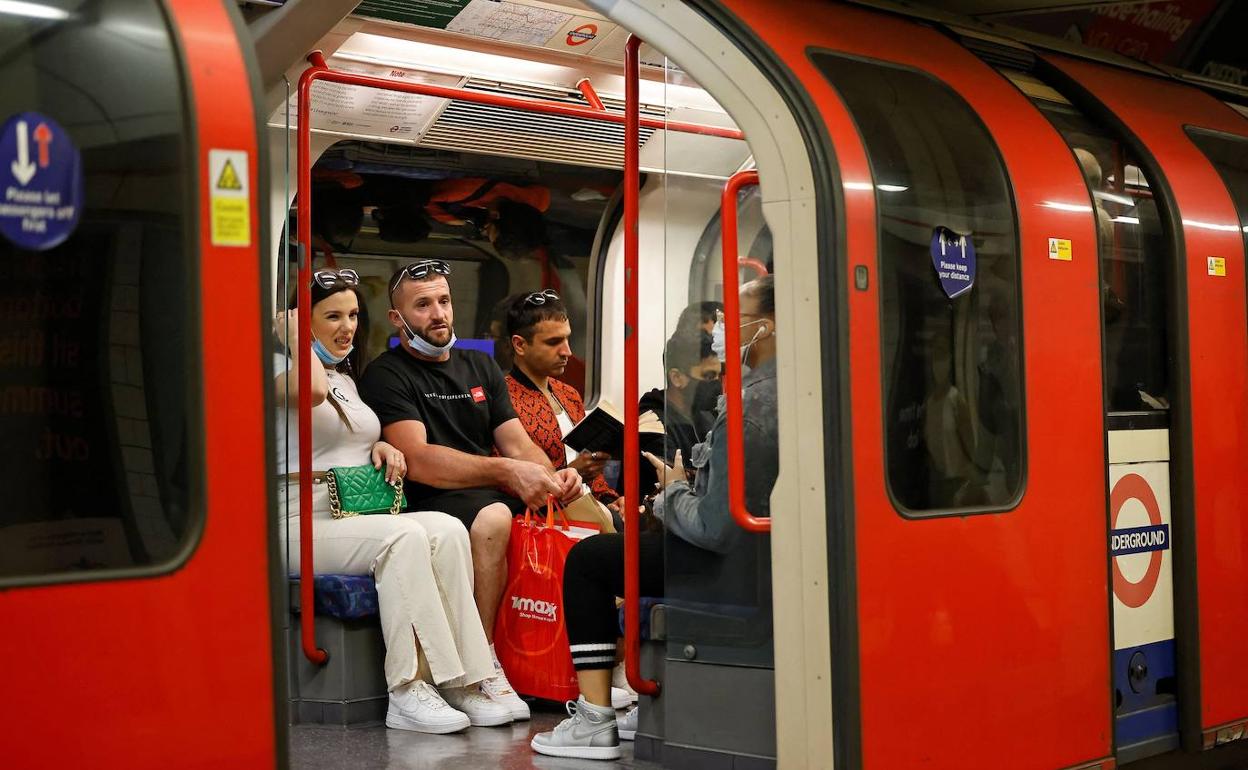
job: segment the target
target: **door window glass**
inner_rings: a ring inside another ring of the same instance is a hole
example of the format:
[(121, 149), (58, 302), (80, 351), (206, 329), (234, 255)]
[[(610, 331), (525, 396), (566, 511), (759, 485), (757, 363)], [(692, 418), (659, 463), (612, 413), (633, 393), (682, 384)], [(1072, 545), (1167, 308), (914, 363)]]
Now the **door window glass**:
[(988, 132), (966, 103), (943, 83), (916, 71), (829, 54), (814, 54), (813, 61), (842, 96), (857, 123), (871, 165), (873, 180), (845, 180), (846, 189), (874, 190), (879, 221), (879, 263), (887, 481), (899, 509), (910, 512), (1009, 508), (1021, 494), (1024, 475), (1024, 439), (1018, 238), (1011, 190), (1000, 156)]
[(1236, 208), (1240, 222), (1240, 228), (1245, 240), (1245, 257), (1248, 258), (1248, 138), (1220, 133), (1190, 127), (1186, 129), (1191, 139), (1209, 159), (1222, 178), (1227, 187)]
[(1134, 414), (1131, 423), (1156, 427), (1168, 417), (1169, 395), (1167, 324), (1167, 286), (1171, 260), (1167, 237), (1149, 178), (1135, 153), (1116, 136), (1099, 127), (1072, 106), (1039, 99), (1035, 102), (1072, 148), (1091, 193), (1092, 206), (1097, 222), (1100, 254), (1107, 398), (1107, 412), (1125, 417)]
[[(0, 511), (0, 579), (36, 579), (169, 563), (199, 530), (199, 436), (196, 252), (192, 246), (194, 202), (182, 70), (161, 4), (152, 0), (43, 0), (0, 11), (0, 162), (0, 437), (0, 472), (5, 496)], [(77, 182), (53, 179), (75, 156), (82, 172)], [(41, 204), (55, 211), (52, 220), (11, 208)]]

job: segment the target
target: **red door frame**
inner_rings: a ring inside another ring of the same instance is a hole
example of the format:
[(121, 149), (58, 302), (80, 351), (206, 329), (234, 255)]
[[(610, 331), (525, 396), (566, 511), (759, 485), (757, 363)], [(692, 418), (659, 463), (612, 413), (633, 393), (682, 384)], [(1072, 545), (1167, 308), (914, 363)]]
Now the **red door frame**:
[[(1225, 104), (1197, 88), (1129, 71), (1104, 68), (1064, 57), (1049, 56), (1048, 61), (1109, 109), (1157, 163), (1173, 209), (1171, 216), (1180, 263), (1173, 295), (1180, 305), (1172, 316), (1179, 321), (1174, 415), (1171, 428), (1172, 461), (1177, 464), (1174, 496), (1175, 602), (1181, 725), (1185, 746), (1199, 748), (1222, 726), (1248, 718), (1248, 668), (1243, 665), (1244, 640), (1248, 638), (1248, 540), (1244, 528), (1244, 503), (1248, 498), (1248, 451), (1243, 432), (1248, 422), (1248, 310), (1245, 299), (1245, 253), (1238, 213), (1219, 173), (1184, 131), (1187, 125), (1248, 137), (1245, 120)], [(1206, 257), (1219, 255), (1226, 259), (1226, 277), (1209, 276)]]
[[(1088, 191), (1070, 150), (1028, 99), (992, 69), (937, 31), (890, 15), (806, 1), (770, 6), (734, 0), (729, 7), (781, 58), (818, 106), (846, 183), (872, 180), (857, 129), (833, 88), (807, 57), (811, 47), (888, 61), (930, 73), (956, 90), (985, 121), (1005, 161), (1019, 214), (1026, 388), (1028, 480), (1022, 502), (1009, 513), (909, 520), (896, 513), (885, 486), (878, 279), (848, 297), (854, 545), (852, 553), (829, 553), (829, 560), (853, 558), (855, 583), (857, 611), (857, 661), (834, 649), (834, 675), (855, 663), (860, 703), (862, 765), (873, 768), (997, 766), (1064, 767), (1108, 757), (1111, 751), (1106, 494), (1097, 247)], [(853, 286), (854, 266), (877, 266), (874, 193), (846, 187), (841, 221), (848, 252), (838, 266), (845, 286)], [(1048, 260), (1047, 237), (1070, 238), (1075, 257), (1070, 263)], [(1067, 202), (1087, 212), (1042, 206), (1043, 201)]]
[[(179, 39), (191, 108), (198, 221), (188, 222), (197, 240), (201, 276), (209, 264), (218, 278), (200, 280), (205, 510), (201, 538), (186, 562), (168, 574), (98, 582), (82, 582), (0, 591), (0, 612), (7, 630), (0, 637), (5, 715), (0, 741), (0, 763), (14, 767), (116, 767), (135, 768), (273, 766), (285, 754), (275, 738), (277, 725), (270, 592), (269, 454), (264, 436), (269, 418), (262, 375), (262, 296), (260, 205), (258, 128), (252, 102), (253, 85), (233, 17), (238, 12), (221, 2), (167, 0), (168, 12)], [(214, 246), (210, 241), (208, 149), (246, 150), (253, 194), (249, 203), (252, 248)]]

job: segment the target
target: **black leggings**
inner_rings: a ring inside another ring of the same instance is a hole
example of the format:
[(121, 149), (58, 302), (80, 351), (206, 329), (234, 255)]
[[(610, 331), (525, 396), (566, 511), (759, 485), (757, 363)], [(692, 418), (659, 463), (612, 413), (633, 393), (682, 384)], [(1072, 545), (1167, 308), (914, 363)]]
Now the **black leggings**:
[[(574, 665), (577, 670), (608, 669), (614, 668), (616, 644), (620, 631), (615, 598), (624, 594), (624, 542), (622, 534), (600, 534), (583, 539), (571, 549), (566, 561), (563, 590), (568, 636)], [(642, 532), (639, 538), (640, 564), (640, 595), (645, 596), (662, 596), (664, 588), (664, 534), (660, 532)]]

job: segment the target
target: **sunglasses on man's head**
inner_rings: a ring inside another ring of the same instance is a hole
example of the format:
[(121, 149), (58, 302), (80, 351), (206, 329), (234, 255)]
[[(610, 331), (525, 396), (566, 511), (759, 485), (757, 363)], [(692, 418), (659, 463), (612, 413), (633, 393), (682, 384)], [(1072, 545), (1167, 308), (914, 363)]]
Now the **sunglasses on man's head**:
[(351, 287), (360, 285), (360, 279), (357, 272), (351, 269), (344, 269), (340, 270), (318, 270), (313, 275), (313, 281), (322, 288), (327, 290), (342, 287)]
[(524, 299), (524, 304), (530, 306), (541, 306), (549, 302), (555, 302), (560, 300), (559, 296), (554, 290), (548, 289), (547, 290), (532, 292)]
[(395, 281), (394, 285), (390, 287), (391, 294), (397, 288), (404, 275), (414, 280), (422, 280), (432, 273), (444, 276), (448, 276), (452, 273), (449, 264), (441, 260), (422, 260), (410, 264), (402, 268), (402, 273)]

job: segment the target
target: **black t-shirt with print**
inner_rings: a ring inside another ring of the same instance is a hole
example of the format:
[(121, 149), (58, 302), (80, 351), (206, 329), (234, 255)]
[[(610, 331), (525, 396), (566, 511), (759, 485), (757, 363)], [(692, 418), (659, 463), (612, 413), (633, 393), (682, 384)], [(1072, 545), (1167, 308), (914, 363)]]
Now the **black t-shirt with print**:
[[(376, 413), (383, 427), (403, 420), (415, 420), (424, 424), (428, 443), (449, 447), (468, 454), (490, 457), (494, 449), (493, 432), (498, 426), (516, 417), (503, 374), (490, 356), (478, 351), (453, 348), (446, 362), (421, 361), (402, 348), (393, 348), (382, 354), (368, 366), (358, 384), (361, 397)], [(412, 502), (437, 494), (439, 489), (409, 481), (405, 484), (407, 497)]]

